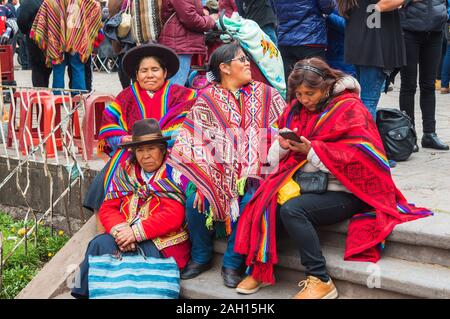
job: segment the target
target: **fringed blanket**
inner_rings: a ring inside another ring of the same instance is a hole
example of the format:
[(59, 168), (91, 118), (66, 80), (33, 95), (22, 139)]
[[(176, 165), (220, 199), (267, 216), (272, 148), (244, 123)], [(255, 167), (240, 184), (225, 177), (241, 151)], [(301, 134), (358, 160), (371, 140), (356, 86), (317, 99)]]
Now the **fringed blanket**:
[[(279, 122), (279, 127), (298, 128), (298, 134), (309, 138), (316, 153), (322, 162), (337, 179), (356, 196), (374, 208), (374, 214), (357, 214), (350, 224), (346, 245), (345, 260), (355, 260), (376, 262), (380, 257), (379, 247), (397, 224), (416, 219), (432, 214), (428, 209), (414, 207), (407, 202), (392, 180), (390, 169), (376, 125), (356, 94), (345, 93), (332, 100), (322, 113), (305, 121), (302, 117), (307, 116), (304, 110), (300, 110), (299, 115), (293, 115), (292, 107), (286, 110)], [(252, 277), (263, 282), (274, 283), (273, 266), (277, 261), (275, 226), (277, 192), (306, 160), (306, 155), (291, 152), (280, 163), (277, 171), (265, 180), (246, 207), (239, 220), (235, 248), (236, 252), (247, 255), (246, 263), (249, 267)]]
[(44, 53), (47, 65), (60, 64), (64, 59), (64, 52), (76, 52), (80, 54), (81, 61), (84, 63), (90, 58), (96, 38), (102, 25), (100, 4), (96, 1), (90, 0), (44, 0), (38, 12), (33, 24), (30, 34), (30, 38), (34, 40)]
[(238, 194), (238, 180), (244, 179), (248, 177), (260, 178), (264, 156), (267, 152), (267, 144), (270, 127), (275, 124), (277, 119), (284, 109), (286, 104), (278, 92), (274, 89), (264, 84), (257, 82), (253, 82), (241, 88), (238, 100), (231, 92), (216, 84), (210, 86), (198, 99), (187, 116), (172, 150), (171, 157), (168, 161), (192, 181), (210, 203), (210, 213), (215, 221), (227, 221), (230, 217), (235, 221), (239, 215)]
[(153, 93), (152, 99), (147, 92), (141, 88), (137, 82), (124, 90), (105, 109), (102, 120), (102, 125), (99, 135), (99, 151), (102, 151), (112, 156), (104, 181), (104, 186), (106, 190), (117, 167), (124, 159), (128, 158), (128, 151), (124, 149), (117, 149), (114, 153), (108, 143), (107, 139), (111, 137), (119, 137), (133, 134), (131, 130), (134, 123), (138, 120), (146, 118), (154, 118), (160, 121), (160, 125), (165, 136), (175, 136), (183, 121), (187, 113), (195, 101), (196, 95), (195, 91), (169, 82), (167, 81), (161, 89)]

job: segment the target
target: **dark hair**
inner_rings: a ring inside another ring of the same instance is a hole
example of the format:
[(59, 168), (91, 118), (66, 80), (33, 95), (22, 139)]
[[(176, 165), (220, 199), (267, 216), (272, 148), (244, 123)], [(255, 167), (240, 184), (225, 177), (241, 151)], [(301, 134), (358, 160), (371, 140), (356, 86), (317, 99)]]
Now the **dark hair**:
[(216, 82), (221, 82), (220, 65), (226, 61), (230, 61), (226, 63), (231, 63), (231, 59), (235, 58), (235, 57), (239, 50), (243, 50), (242, 49), (238, 42), (234, 42), (225, 44), (216, 49), (210, 57), (209, 66), (208, 70), (211, 71), (214, 76)]
[[(137, 162), (136, 151), (137, 147), (133, 147), (130, 153), (131, 153), (129, 161), (133, 164), (137, 164)], [(167, 142), (162, 142), (164, 143), (152, 144), (158, 146), (165, 155), (167, 153), (167, 149), (168, 145)]]
[[(323, 91), (329, 90), (329, 92), (332, 92), (334, 86), (338, 79), (343, 77), (346, 75), (341, 71), (333, 69), (325, 62), (319, 58), (311, 58), (298, 61), (295, 65), (288, 79), (288, 101), (291, 102), (296, 99), (295, 92), (297, 87), (303, 84), (308, 87), (314, 89), (319, 89)], [(326, 103), (322, 103), (320, 109), (324, 107)]]
[[(156, 56), (143, 56), (145, 57), (141, 57), (138, 63), (136, 64), (135, 77), (138, 77), (136, 76), (139, 70), (141, 64), (143, 60), (149, 58), (153, 58), (159, 65), (163, 70), (167, 71), (167, 67), (163, 60), (160, 58)], [(135, 79), (136, 81), (136, 78)]]
[(358, 7), (359, 7), (358, 2), (358, 0), (337, 0), (337, 5), (339, 14), (345, 18), (349, 18), (349, 13), (353, 8)]

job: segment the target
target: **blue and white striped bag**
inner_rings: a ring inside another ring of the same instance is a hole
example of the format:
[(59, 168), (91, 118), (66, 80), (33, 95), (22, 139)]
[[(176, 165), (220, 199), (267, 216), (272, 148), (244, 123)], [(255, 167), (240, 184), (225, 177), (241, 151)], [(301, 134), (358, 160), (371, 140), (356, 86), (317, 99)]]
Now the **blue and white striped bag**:
[(89, 256), (89, 269), (88, 280), (89, 298), (94, 299), (175, 299), (179, 297), (180, 287), (180, 274), (179, 269), (173, 257), (165, 258), (146, 257), (142, 255), (123, 255), (121, 256), (107, 255), (101, 256)]

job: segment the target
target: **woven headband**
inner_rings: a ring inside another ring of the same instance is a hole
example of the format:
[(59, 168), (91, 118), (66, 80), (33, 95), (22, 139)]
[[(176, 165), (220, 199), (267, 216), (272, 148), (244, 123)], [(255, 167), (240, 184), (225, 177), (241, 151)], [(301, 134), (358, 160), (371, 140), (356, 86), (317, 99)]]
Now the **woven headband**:
[(302, 69), (310, 71), (315, 73), (320, 76), (325, 80), (325, 75), (322, 71), (317, 68), (313, 66), (307, 65), (299, 65), (294, 67), (294, 70)]

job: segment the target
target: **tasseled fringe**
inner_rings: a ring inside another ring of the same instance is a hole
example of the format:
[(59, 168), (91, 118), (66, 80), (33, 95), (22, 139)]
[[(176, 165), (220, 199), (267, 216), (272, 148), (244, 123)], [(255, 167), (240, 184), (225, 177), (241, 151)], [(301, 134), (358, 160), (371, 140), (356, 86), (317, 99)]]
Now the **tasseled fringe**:
[(230, 211), (230, 215), (233, 222), (236, 222), (240, 214), (240, 211), (238, 198), (234, 198), (231, 203)]
[(275, 280), (273, 272), (273, 265), (269, 263), (267, 263), (255, 262), (255, 263), (251, 268), (251, 275), (254, 279), (262, 282), (271, 284), (275, 284)]
[(228, 218), (225, 220), (225, 224), (226, 234), (228, 236), (231, 234), (232, 230), (231, 223), (232, 223), (230, 218)]
[(236, 184), (239, 197), (240, 196), (244, 196), (245, 192), (246, 178), (240, 178), (242, 179), (238, 179), (237, 183)]
[(179, 185), (181, 184), (181, 172), (178, 170), (174, 168), (173, 167), (172, 173), (172, 177), (173, 181)]
[(207, 214), (206, 224), (205, 222), (205, 224), (208, 230), (212, 230), (213, 228), (213, 213), (211, 205), (209, 209), (203, 213)]
[(104, 150), (106, 143), (104, 139), (103, 139), (99, 141), (98, 140), (97, 147), (97, 156), (101, 156), (104, 151)]

